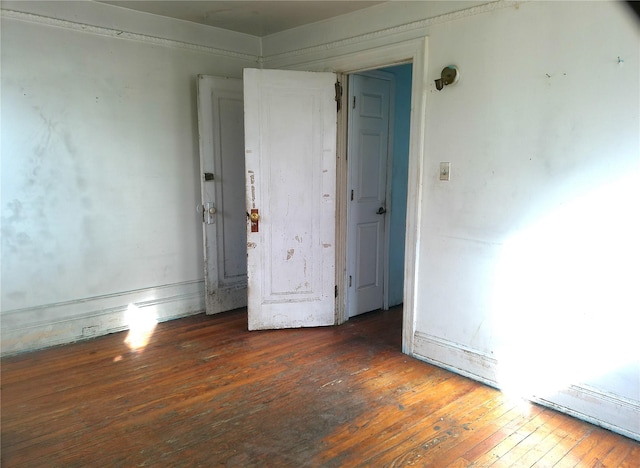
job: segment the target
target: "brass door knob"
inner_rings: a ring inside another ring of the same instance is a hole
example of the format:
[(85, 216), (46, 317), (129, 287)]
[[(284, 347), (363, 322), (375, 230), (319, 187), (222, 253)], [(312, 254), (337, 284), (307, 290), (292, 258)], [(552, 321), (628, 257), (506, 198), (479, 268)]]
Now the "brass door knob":
[(256, 222), (258, 221), (260, 217), (258, 213), (254, 212), (250, 214), (250, 219), (252, 222)]

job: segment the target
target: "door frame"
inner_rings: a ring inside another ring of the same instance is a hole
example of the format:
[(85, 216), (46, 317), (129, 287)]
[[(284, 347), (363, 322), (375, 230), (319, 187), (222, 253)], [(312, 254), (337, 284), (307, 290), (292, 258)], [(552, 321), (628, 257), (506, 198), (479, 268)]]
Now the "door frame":
[[(428, 88), (428, 36), (328, 58), (313, 62), (299, 63), (292, 68), (304, 70), (331, 70), (337, 73), (340, 82), (345, 83), (348, 74), (412, 62), (412, 85), (408, 177), (407, 215), (406, 221), (403, 308), (403, 326), (402, 351), (410, 355), (414, 355), (414, 337), (417, 312), (417, 283), (419, 272), (419, 260), (416, 253), (420, 251), (423, 175), (423, 162), (425, 158), (426, 115)], [(338, 120), (336, 202), (336, 282), (338, 295), (336, 301), (336, 323), (342, 323), (348, 320), (345, 303), (347, 278), (346, 271), (346, 259), (347, 221), (346, 216), (348, 176), (346, 160), (347, 148), (347, 132), (348, 120), (345, 112), (339, 112)]]
[[(387, 156), (385, 159), (385, 207), (390, 209), (394, 132), (395, 100), (396, 87), (395, 83), (396, 79), (393, 73), (383, 71), (376, 69), (348, 74), (343, 84), (344, 89), (343, 94), (349, 97), (350, 93), (351, 82), (350, 77), (357, 75), (384, 80), (389, 82), (389, 110), (387, 134)], [(383, 284), (383, 294), (381, 307), (384, 311), (389, 309), (389, 248), (390, 226), (390, 216), (385, 216), (384, 221), (384, 244), (382, 253), (380, 259), (384, 273)], [(346, 103), (344, 107), (347, 114), (347, 138), (350, 133), (350, 121), (349, 115), (352, 110), (350, 103)], [(347, 180), (349, 181), (352, 172), (354, 168), (352, 167), (353, 159), (346, 158), (347, 170)], [(349, 317), (349, 310), (351, 306), (349, 302), (348, 289), (345, 289), (346, 299), (345, 297), (346, 316)], [(346, 254), (349, 255), (350, 249), (356, 249), (356, 245), (350, 246), (347, 240), (346, 247)], [(349, 221), (350, 207), (351, 204), (347, 204), (347, 222)], [(350, 288), (347, 283), (344, 288)]]

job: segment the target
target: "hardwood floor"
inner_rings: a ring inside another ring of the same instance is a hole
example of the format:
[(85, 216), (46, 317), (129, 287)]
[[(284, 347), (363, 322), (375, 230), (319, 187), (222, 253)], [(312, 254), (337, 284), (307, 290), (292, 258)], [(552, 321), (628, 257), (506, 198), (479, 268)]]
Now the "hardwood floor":
[(125, 343), (126, 332), (2, 360), (1, 466), (39, 466), (167, 466), (310, 467), (393, 466), (474, 467), (497, 466), (587, 467), (640, 466), (640, 443), (534, 404), (509, 401), (499, 391), (400, 354), (401, 308), (366, 314), (338, 327), (257, 332), (246, 332), (246, 311), (240, 310), (213, 316), (200, 315), (157, 325), (146, 348), (131, 352)]

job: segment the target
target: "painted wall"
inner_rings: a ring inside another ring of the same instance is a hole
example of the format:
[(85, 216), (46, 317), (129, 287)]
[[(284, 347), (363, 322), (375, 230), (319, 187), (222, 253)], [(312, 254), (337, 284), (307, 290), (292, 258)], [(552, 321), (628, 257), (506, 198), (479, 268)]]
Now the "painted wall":
[[(132, 12), (101, 4), (69, 2), (2, 2), (2, 229), (2, 351), (6, 354), (119, 330), (130, 325), (129, 304), (137, 305), (139, 311), (160, 320), (203, 311), (203, 264), (201, 223), (195, 209), (199, 202), (199, 161), (195, 81), (198, 73), (240, 77), (244, 66), (256, 66), (259, 39)], [(167, 30), (171, 40), (160, 39)]]
[[(350, 71), (349, 54), (370, 59), (381, 53), (392, 62), (405, 57), (393, 53), (404, 42), (428, 35), (428, 67), (426, 80), (413, 83), (428, 107), (424, 140), (418, 143), (422, 158), (421, 190), (414, 194), (421, 207), (417, 257), (417, 301), (412, 353), (418, 357), (602, 425), (635, 438), (640, 438), (640, 359), (637, 338), (640, 304), (639, 199), (639, 25), (622, 2), (498, 2), (431, 17), (426, 9), (409, 20), (390, 3), (357, 14), (358, 31), (338, 27), (356, 18), (350, 16), (265, 38), (263, 45), (265, 67)], [(438, 92), (433, 82), (450, 63), (460, 67), (461, 82)], [(451, 161), (451, 181), (438, 181), (439, 161)]]
[[(584, 400), (616, 401), (609, 409), (622, 429), (640, 435), (640, 349), (637, 345), (640, 326), (640, 249), (640, 238), (639, 51), (639, 25), (621, 4), (601, 2), (589, 3), (539, 2), (432, 26), (429, 32), (429, 70), (434, 79), (442, 67), (454, 63), (461, 68), (461, 82), (440, 92), (429, 89), (423, 200), (421, 251), (419, 258), (420, 286), (418, 293), (417, 345), (424, 356), (488, 378), (507, 390), (571, 408), (576, 414), (610, 417), (602, 405), (591, 407)], [(451, 182), (438, 181), (438, 162), (451, 160)], [(490, 370), (487, 374), (464, 356), (468, 349)]]
[(381, 70), (395, 74), (395, 91), (391, 176), (390, 226), (389, 233), (389, 285), (388, 298), (390, 307), (403, 303), (404, 273), (404, 261), (406, 214), (407, 185), (410, 127), (412, 68), (411, 63), (392, 67), (388, 67)]

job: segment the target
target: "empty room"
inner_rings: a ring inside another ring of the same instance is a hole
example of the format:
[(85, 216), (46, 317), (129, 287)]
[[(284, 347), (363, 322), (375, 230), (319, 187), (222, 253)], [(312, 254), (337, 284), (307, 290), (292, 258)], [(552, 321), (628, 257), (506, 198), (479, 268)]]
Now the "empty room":
[(1, 289), (1, 462), (3, 466), (474, 466), (640, 466), (640, 83), (640, 19), (628, 2), (482, 1), (1, 1)]

